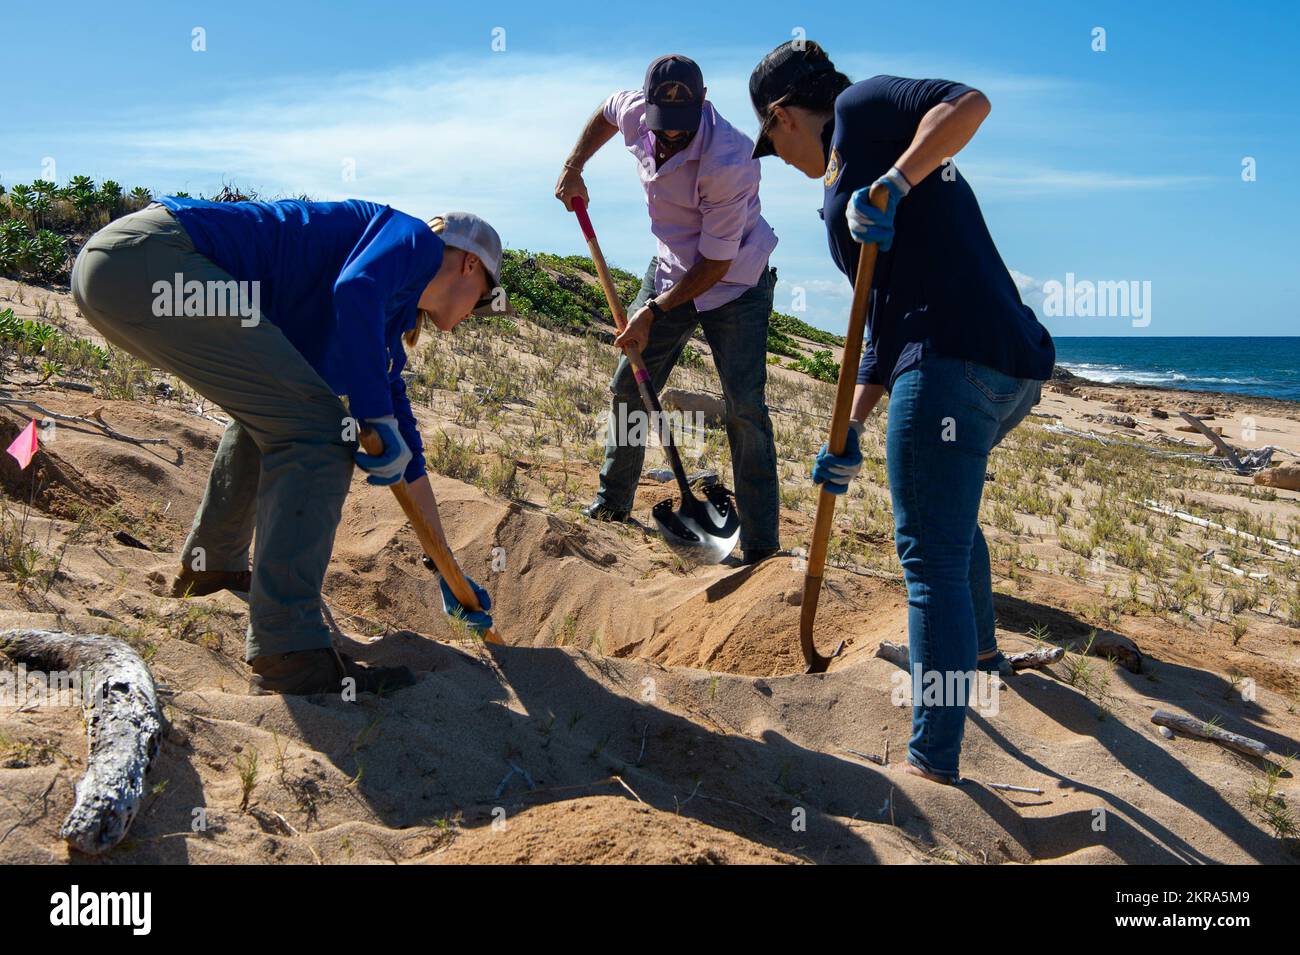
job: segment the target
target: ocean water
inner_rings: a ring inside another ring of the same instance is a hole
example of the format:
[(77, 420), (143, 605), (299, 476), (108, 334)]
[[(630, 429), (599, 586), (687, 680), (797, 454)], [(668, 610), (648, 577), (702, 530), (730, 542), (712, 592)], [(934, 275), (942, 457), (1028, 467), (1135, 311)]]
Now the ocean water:
[(1059, 337), (1055, 338), (1058, 365), (1079, 376), (1103, 383), (1132, 383), (1199, 391), (1213, 391), (1300, 401), (1300, 337)]

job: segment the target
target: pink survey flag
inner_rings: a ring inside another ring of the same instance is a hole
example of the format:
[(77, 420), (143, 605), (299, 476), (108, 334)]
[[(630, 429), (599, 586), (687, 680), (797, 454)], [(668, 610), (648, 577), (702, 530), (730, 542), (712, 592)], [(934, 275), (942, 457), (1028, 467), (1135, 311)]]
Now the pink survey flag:
[(30, 463), (39, 446), (37, 434), (37, 422), (33, 418), (27, 427), (23, 429), (6, 450), (19, 464), (21, 469), (25, 469)]

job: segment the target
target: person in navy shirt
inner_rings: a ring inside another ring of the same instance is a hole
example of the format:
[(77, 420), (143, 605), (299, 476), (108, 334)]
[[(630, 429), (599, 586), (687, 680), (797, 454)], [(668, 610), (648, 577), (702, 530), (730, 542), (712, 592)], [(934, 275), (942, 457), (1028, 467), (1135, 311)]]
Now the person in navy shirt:
[[(958, 764), (967, 700), (978, 671), (1010, 671), (996, 644), (988, 550), (977, 520), (989, 453), (1036, 403), (1056, 357), (1050, 335), (1022, 300), (985, 224), (975, 194), (951, 159), (971, 138), (991, 109), (985, 95), (958, 82), (880, 75), (854, 84), (838, 71), (818, 43), (783, 43), (764, 58), (750, 76), (750, 95), (761, 125), (753, 155), (774, 155), (824, 185), (822, 215), (835, 265), (854, 282), (861, 243), (876, 242), (879, 251), (870, 293), (867, 329), (845, 452), (833, 456), (824, 445), (813, 466), (813, 481), (840, 495), (860, 469), (862, 422), (885, 393), (890, 393), (886, 439), (887, 468), (896, 526), (896, 545), (909, 593), (909, 640), (913, 678), (913, 728), (907, 770), (938, 782), (959, 782)], [(884, 211), (869, 203), (867, 194), (878, 184), (889, 196)], [(934, 680), (958, 693), (927, 693)]]
[[(144, 209), (115, 221), (88, 240), (73, 266), (72, 291), (82, 313), (110, 342), (169, 372), (224, 409), (231, 419), (215, 457), (204, 497), (182, 551), (182, 566), (172, 588), (175, 596), (206, 594), (222, 589), (250, 591), (247, 657), (257, 692), (308, 693), (338, 691), (350, 677), (358, 690), (400, 687), (415, 680), (407, 668), (367, 668), (335, 652), (321, 609), (321, 588), (354, 462), (374, 485), (407, 481), (420, 508), (436, 526), (436, 505), (427, 479), (420, 435), (402, 379), (407, 347), (415, 346), (425, 321), (446, 332), (495, 296), (501, 260), (501, 240), (489, 224), (469, 213), (449, 213), (427, 222), (372, 201), (217, 203), (170, 195)], [(383, 452), (372, 455), (356, 450), (357, 436), (368, 427), (383, 440)], [(471, 627), (490, 628), (488, 594), (474, 583), (483, 610), (468, 616)], [(444, 608), (450, 614), (464, 611), (443, 584)], [(258, 535), (250, 572), (249, 555), (254, 527)]]

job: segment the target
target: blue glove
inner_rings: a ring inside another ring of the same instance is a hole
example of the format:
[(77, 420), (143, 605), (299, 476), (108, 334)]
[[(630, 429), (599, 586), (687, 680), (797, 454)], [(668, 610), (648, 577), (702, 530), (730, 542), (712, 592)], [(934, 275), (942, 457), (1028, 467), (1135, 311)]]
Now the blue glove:
[(844, 453), (840, 456), (829, 453), (827, 443), (823, 445), (816, 458), (812, 474), (813, 483), (824, 485), (824, 489), (835, 495), (844, 494), (848, 488), (848, 484), (859, 472), (863, 463), (863, 458), (860, 448), (860, 435), (864, 425), (852, 420), (846, 438)]
[(440, 577), (439, 581), (444, 611), (448, 616), (461, 618), (476, 633), (481, 634), (493, 627), (493, 619), (487, 612), (491, 607), (491, 599), (488, 592), (467, 576), (466, 578), (482, 609), (469, 613), (456, 599), (445, 580)]
[(372, 429), (382, 438), (384, 446), (383, 453), (379, 455), (370, 455), (359, 449), (354, 455), (355, 463), (368, 473), (367, 482), (373, 485), (386, 486), (394, 484), (401, 480), (407, 466), (413, 455), (400, 433), (395, 416), (390, 415), (385, 417), (366, 419), (364, 425)]
[[(900, 201), (911, 190), (911, 185), (896, 167), (892, 167), (889, 171), (869, 187), (858, 189), (851, 196), (846, 209), (846, 218), (852, 237), (860, 243), (876, 243), (881, 252), (889, 251), (893, 241), (895, 212)], [(870, 190), (879, 184), (883, 184), (890, 194), (885, 210), (877, 209), (869, 200)]]

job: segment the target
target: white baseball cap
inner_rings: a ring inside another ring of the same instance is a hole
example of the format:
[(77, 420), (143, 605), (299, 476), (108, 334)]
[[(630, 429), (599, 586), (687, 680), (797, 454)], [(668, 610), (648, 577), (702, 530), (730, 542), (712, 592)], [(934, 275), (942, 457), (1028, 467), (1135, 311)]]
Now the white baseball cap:
[[(500, 286), (500, 274), (502, 255), (502, 244), (498, 232), (481, 217), (467, 212), (449, 212), (428, 220), (428, 225), (447, 245), (478, 256), (488, 275), (491, 290)], [(480, 307), (490, 301), (492, 291), (487, 298), (479, 303)]]

